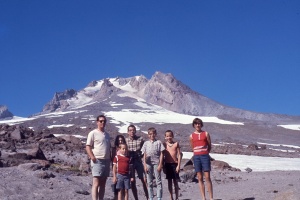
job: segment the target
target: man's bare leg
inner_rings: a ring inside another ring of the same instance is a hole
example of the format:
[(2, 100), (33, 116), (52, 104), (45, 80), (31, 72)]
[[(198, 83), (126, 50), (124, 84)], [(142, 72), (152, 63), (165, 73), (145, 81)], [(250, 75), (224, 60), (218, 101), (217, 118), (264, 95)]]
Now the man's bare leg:
[(205, 185), (204, 185), (202, 172), (197, 172), (197, 176), (199, 184), (200, 193), (201, 193), (202, 200), (205, 200)]
[(210, 172), (204, 172), (206, 184), (210, 198), (212, 200), (213, 198), (213, 191), (212, 182), (210, 176)]
[[(93, 177), (92, 195), (93, 200), (102, 200), (104, 199), (105, 189), (106, 182), (107, 178), (105, 177)], [(95, 182), (95, 186), (94, 184)]]
[(99, 193), (98, 188), (99, 190), (99, 184), (100, 180), (99, 182), (99, 177), (93, 177), (92, 190), (92, 200), (98, 200)]

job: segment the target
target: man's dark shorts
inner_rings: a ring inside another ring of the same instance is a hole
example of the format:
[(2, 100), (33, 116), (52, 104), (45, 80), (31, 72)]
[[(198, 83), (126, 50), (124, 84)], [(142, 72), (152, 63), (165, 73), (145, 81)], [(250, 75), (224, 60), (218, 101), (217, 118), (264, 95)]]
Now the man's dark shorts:
[(203, 172), (211, 171), (211, 163), (209, 154), (204, 154), (206, 155), (194, 155), (193, 157), (195, 172), (201, 172), (205, 171)]
[(165, 169), (166, 179), (174, 179), (178, 180), (179, 179), (179, 175), (176, 171), (177, 165), (179, 164), (175, 163), (165, 163), (164, 166), (165, 164)]

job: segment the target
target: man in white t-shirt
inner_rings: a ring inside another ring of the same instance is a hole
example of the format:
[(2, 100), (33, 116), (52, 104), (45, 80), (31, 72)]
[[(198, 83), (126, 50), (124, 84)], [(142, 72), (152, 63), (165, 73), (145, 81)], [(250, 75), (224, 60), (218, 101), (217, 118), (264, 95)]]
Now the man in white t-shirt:
[(86, 149), (87, 153), (91, 160), (91, 166), (93, 178), (92, 191), (92, 200), (100, 200), (104, 199), (105, 188), (106, 180), (109, 175), (110, 171), (110, 138), (109, 133), (105, 132), (106, 118), (104, 115), (99, 115), (97, 118), (97, 128), (91, 131), (88, 135), (86, 145)]

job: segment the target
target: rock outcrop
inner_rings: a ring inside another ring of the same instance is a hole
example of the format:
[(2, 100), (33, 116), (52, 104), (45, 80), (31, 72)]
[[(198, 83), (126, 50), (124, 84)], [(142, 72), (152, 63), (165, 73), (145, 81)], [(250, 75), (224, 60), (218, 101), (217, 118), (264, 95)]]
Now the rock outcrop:
[(89, 170), (87, 155), (86, 156), (84, 145), (81, 140), (71, 135), (63, 135), (59, 137), (55, 137), (51, 132), (51, 130), (47, 129), (37, 133), (30, 129), (22, 126), (18, 126), (0, 125), (0, 159), (0, 167), (8, 167), (17, 166), (28, 163), (32, 163), (24, 166), (36, 167), (33, 163), (37, 163), (40, 168), (49, 168), (53, 164), (52, 168), (57, 171), (72, 169), (71, 171), (81, 172), (86, 174)]
[(68, 89), (63, 92), (56, 92), (54, 95), (53, 99), (48, 103), (44, 106), (43, 111), (44, 112), (52, 112), (58, 109), (62, 109), (67, 108), (69, 104), (68, 104), (67, 100), (75, 96), (76, 96), (77, 92), (73, 89)]
[(7, 106), (1, 105), (0, 106), (0, 119), (9, 118), (13, 117), (13, 114), (8, 110)]

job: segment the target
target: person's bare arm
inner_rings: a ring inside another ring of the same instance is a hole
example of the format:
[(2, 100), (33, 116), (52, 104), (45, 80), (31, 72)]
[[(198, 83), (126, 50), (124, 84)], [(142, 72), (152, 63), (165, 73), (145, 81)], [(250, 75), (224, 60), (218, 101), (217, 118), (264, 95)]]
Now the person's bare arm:
[(96, 158), (93, 153), (92, 150), (91, 146), (87, 145), (86, 147), (86, 151), (88, 155), (93, 162), (96, 162)]
[(192, 136), (190, 135), (189, 137), (190, 145), (192, 149), (192, 152), (194, 148), (193, 143)]
[(148, 171), (146, 163), (146, 154), (144, 151), (143, 160), (144, 169), (145, 173), (148, 173)]
[(207, 135), (208, 148), (208, 152), (212, 151), (211, 150), (211, 140), (210, 135), (207, 131), (206, 133), (207, 133), (206, 137)]
[(160, 152), (159, 163), (157, 169), (158, 172), (160, 172), (162, 168), (163, 162), (163, 152), (162, 151)]
[(117, 181), (117, 171), (116, 164), (113, 164), (113, 183), (116, 183)]
[(176, 172), (179, 173), (181, 164), (182, 156), (181, 149), (179, 145), (179, 144), (178, 142), (177, 151), (178, 164), (176, 168)]

